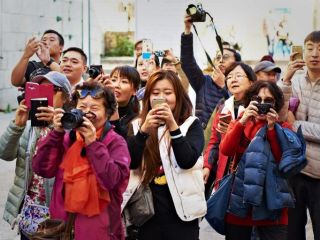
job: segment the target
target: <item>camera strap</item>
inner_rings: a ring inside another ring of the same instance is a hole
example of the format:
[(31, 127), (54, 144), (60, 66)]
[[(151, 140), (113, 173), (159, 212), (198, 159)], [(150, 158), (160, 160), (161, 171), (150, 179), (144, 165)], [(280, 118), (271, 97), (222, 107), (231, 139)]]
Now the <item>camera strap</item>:
[(203, 49), (206, 55), (208, 61), (211, 66), (215, 69), (216, 69), (216, 68), (211, 59), (210, 56), (206, 50), (198, 34), (198, 32), (195, 25), (193, 24), (192, 23), (195, 32)]

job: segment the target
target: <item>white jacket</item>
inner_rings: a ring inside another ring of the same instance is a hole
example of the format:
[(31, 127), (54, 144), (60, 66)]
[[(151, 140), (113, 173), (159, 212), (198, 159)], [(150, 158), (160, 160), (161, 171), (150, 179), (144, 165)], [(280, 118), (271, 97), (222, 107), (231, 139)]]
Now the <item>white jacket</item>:
[[(202, 217), (206, 214), (207, 207), (204, 192), (204, 186), (202, 170), (203, 166), (203, 156), (200, 156), (195, 165), (190, 169), (181, 169), (178, 165), (176, 161), (172, 147), (170, 149), (170, 157), (168, 151), (169, 138), (162, 137), (166, 129), (164, 126), (158, 128), (159, 147), (162, 163), (166, 177), (168, 186), (173, 200), (176, 211), (181, 220), (186, 221), (190, 221)], [(131, 197), (135, 190), (140, 184), (142, 180), (137, 172), (131, 170), (128, 187), (123, 195), (123, 199), (122, 210)], [(180, 126), (181, 133), (185, 136), (189, 128), (196, 118), (197, 117), (191, 116)], [(139, 121), (138, 119), (132, 122), (133, 126), (134, 134), (136, 134), (139, 128)]]

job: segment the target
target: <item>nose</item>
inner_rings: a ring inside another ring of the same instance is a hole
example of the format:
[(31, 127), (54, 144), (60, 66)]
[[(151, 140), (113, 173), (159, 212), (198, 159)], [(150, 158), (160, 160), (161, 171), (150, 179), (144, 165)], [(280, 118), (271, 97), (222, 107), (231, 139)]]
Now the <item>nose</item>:
[(319, 54), (320, 50), (318, 48), (314, 48), (312, 52), (312, 56), (314, 57), (318, 57), (320, 53)]

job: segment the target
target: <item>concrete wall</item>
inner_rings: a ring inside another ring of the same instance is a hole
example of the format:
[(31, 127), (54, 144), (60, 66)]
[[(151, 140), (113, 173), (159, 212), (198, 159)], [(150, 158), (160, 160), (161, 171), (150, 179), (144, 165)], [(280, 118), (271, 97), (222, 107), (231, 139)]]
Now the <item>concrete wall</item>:
[[(135, 29), (134, 12), (134, 1), (128, 0), (28, 0), (0, 0), (0, 110), (6, 109), (9, 104), (11, 108), (17, 107), (16, 98), (18, 94), (17, 89), (11, 86), (10, 79), (11, 71), (21, 56), (27, 41), (30, 37), (35, 36), (40, 38), (44, 30), (49, 29), (54, 29), (63, 34), (65, 41), (65, 48), (75, 46), (83, 48), (87, 54), (92, 53), (89, 57), (92, 63), (98, 64), (101, 61), (100, 56), (103, 52), (104, 46), (103, 40), (105, 31), (132, 31)], [(90, 8), (90, 22), (89, 19), (89, 10)], [(89, 52), (89, 42), (91, 47)], [(127, 20), (130, 15), (130, 21)]]

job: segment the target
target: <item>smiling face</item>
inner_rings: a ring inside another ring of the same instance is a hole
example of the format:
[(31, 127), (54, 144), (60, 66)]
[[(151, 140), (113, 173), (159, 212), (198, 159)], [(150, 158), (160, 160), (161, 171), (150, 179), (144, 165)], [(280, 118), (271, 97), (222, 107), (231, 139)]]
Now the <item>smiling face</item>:
[(73, 86), (78, 83), (81, 79), (83, 74), (87, 71), (87, 67), (84, 62), (80, 53), (75, 51), (67, 51), (63, 56), (60, 65), (60, 67), (62, 71), (66, 76), (70, 82), (71, 86)]
[(312, 71), (320, 72), (320, 42), (314, 43), (316, 42), (308, 41), (305, 43), (304, 54), (304, 59), (306, 63), (306, 66)]
[(161, 97), (165, 99), (171, 110), (172, 111), (173, 111), (176, 105), (176, 97), (173, 86), (170, 81), (166, 79), (162, 79), (162, 80), (157, 81), (151, 91), (150, 97), (149, 99), (151, 104), (153, 100), (153, 99)]
[[(96, 129), (99, 129), (104, 126), (105, 123), (108, 118), (104, 104), (104, 102), (103, 98), (100, 98), (96, 99), (91, 97), (91, 95), (87, 95), (86, 97), (81, 99), (79, 98), (77, 102), (76, 108), (81, 110), (85, 113), (90, 113), (85, 115), (92, 123)], [(94, 114), (89, 114), (92, 113)]]
[(120, 107), (122, 107), (126, 106), (129, 102), (132, 96), (134, 96), (136, 91), (135, 90), (133, 84), (129, 81), (127, 77), (123, 76), (120, 76), (120, 72), (119, 71), (115, 71), (110, 77), (111, 81), (113, 84), (115, 88), (114, 89), (114, 93), (117, 101)]
[(226, 77), (226, 82), (228, 89), (233, 96), (234, 96), (236, 100), (241, 100), (243, 97), (246, 90), (250, 87), (252, 83), (248, 78), (241, 66), (236, 66)]

